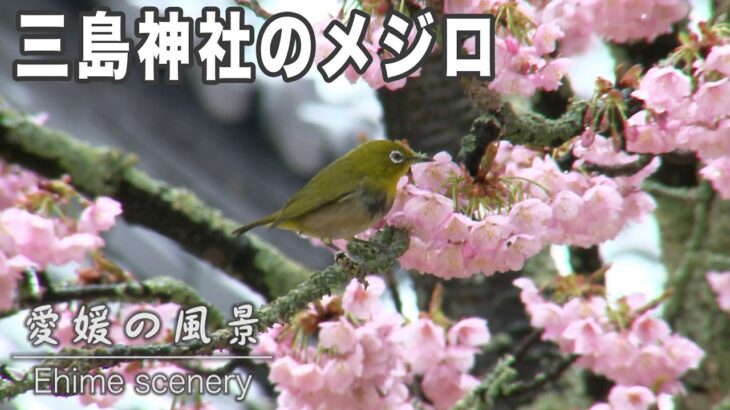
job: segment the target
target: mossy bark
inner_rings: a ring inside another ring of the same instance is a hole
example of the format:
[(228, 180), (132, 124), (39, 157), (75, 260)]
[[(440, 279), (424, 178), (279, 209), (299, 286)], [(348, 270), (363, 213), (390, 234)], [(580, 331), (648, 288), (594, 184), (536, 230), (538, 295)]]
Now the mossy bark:
[[(697, 233), (696, 203), (703, 200), (702, 194), (691, 201), (655, 194), (658, 206), (656, 215), (661, 233), (663, 259), (669, 275), (667, 284), (676, 291), (668, 304), (666, 314), (677, 332), (693, 340), (704, 349), (706, 355), (699, 369), (688, 374), (685, 378), (688, 394), (684, 396), (678, 396), (676, 400), (679, 409), (709, 409), (721, 401), (730, 391), (730, 314), (719, 309), (715, 295), (709, 287), (705, 275), (708, 270), (730, 270), (730, 202), (714, 198), (708, 206), (706, 228)], [(700, 240), (697, 249), (688, 249), (688, 243), (694, 234), (699, 234)]]
[(19, 164), (49, 178), (55, 178), (67, 174), (80, 191), (92, 197), (104, 195), (112, 197), (122, 203), (124, 220), (151, 229), (177, 242), (190, 253), (204, 259), (268, 298), (273, 298), (282, 295), (308, 277), (309, 271), (299, 264), (287, 258), (267, 243), (252, 235), (236, 238), (231, 233), (238, 226), (237, 222), (224, 217), (220, 211), (209, 207), (190, 191), (171, 187), (153, 178), (134, 166), (136, 159), (133, 155), (114, 149), (98, 148), (82, 142), (62, 132), (37, 125), (25, 116), (7, 107), (0, 111), (0, 155), (8, 161)]

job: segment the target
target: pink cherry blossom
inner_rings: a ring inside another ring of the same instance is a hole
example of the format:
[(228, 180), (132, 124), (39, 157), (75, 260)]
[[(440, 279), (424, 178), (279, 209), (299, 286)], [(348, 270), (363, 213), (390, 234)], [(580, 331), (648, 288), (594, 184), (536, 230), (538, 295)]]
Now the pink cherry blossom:
[(542, 21), (550, 22), (558, 25), (564, 34), (560, 41), (560, 49), (564, 54), (571, 55), (579, 53), (583, 51), (590, 45), (593, 34), (593, 24), (594, 16), (590, 8), (585, 6), (585, 0), (555, 0), (545, 3), (545, 8), (540, 11)]
[(467, 318), (458, 322), (449, 329), (448, 334), (448, 340), (451, 345), (462, 345), (474, 347), (483, 345), (488, 343), (490, 339), (490, 335), (488, 330), (486, 321), (484, 319), (476, 318)]
[(711, 271), (706, 274), (706, 278), (711, 288), (717, 296), (717, 302), (721, 309), (725, 310), (730, 312), (730, 272), (717, 272)]
[[(386, 218), (388, 224), (408, 229), (411, 234), (410, 247), (400, 259), (402, 267), (447, 278), (465, 278), (479, 272), (486, 275), (521, 268), (526, 259), (538, 253), (549, 243), (589, 246), (615, 237), (629, 220), (637, 220), (654, 210), (654, 203), (650, 196), (640, 190), (643, 180), (657, 169), (659, 161), (654, 161), (633, 176), (613, 178), (589, 175), (578, 171), (562, 172), (553, 159), (537, 156), (536, 152), (502, 141), (493, 164), (494, 174), (511, 186), (516, 185), (523, 194), (510, 205), (492, 209), (481, 208), (467, 212), (462, 208), (470, 201), (462, 194), (467, 189), (460, 186), (466, 178), (445, 153), (431, 165), (417, 168), (412, 180), (400, 186), (395, 203)], [(590, 148), (576, 147), (575, 154), (580, 158), (577, 167), (587, 160), (609, 164), (634, 162), (637, 156), (615, 153), (609, 140), (596, 135), (596, 141)], [(452, 188), (443, 189), (448, 177)]]
[(533, 40), (534, 45), (538, 54), (549, 54), (555, 51), (558, 40), (563, 37), (563, 32), (558, 24), (552, 23), (544, 24), (537, 27)]
[(104, 241), (98, 236), (86, 233), (79, 233), (67, 236), (57, 241), (55, 254), (52, 263), (60, 265), (73, 261), (77, 262), (81, 262), (85, 256), (90, 251), (98, 248), (104, 245)]
[(488, 11), (485, 3), (489, 3), (485, 0), (445, 0), (443, 4), (443, 10), (444, 14), (471, 14), (484, 12)]
[(113, 199), (106, 197), (98, 197), (90, 206), (86, 207), (79, 218), (79, 225), (78, 229), (83, 232), (96, 233), (110, 229), (115, 223), (115, 218), (122, 213), (121, 204)]
[(415, 230), (427, 235), (438, 230), (449, 218), (453, 211), (453, 203), (445, 196), (429, 192), (424, 192), (420, 195), (414, 196), (405, 203), (403, 207), (403, 214), (407, 221), (411, 221)]
[(354, 328), (345, 320), (343, 319), (337, 322), (329, 322), (321, 323), (319, 336), (320, 344), (327, 349), (334, 349), (337, 354), (347, 354), (353, 351), (356, 345), (357, 340)]
[(10, 165), (0, 160), (0, 210), (6, 209), (23, 201), (27, 194), (38, 190), (37, 186), (40, 179), (34, 173), (20, 168), (14, 165)]
[(346, 393), (351, 387), (354, 382), (355, 382), (357, 375), (351, 366), (345, 360), (330, 360), (325, 366), (323, 370), (323, 377), (327, 388), (333, 392), (338, 393)]
[(452, 160), (451, 156), (445, 152), (440, 152), (434, 156), (432, 161), (414, 164), (411, 169), (414, 185), (420, 188), (444, 194), (449, 178), (453, 176), (460, 176), (462, 173), (458, 166)]
[(656, 402), (656, 398), (653, 392), (646, 387), (640, 386), (623, 386), (619, 385), (612, 388), (609, 394), (609, 402), (613, 409), (638, 410), (647, 410), (650, 406)]
[(480, 252), (496, 250), (504, 240), (508, 238), (511, 232), (510, 221), (506, 216), (498, 215), (490, 215), (483, 220), (473, 225), (468, 240), (469, 245), (477, 252)]
[(671, 67), (665, 67), (661, 68), (653, 67), (645, 74), (641, 80), (639, 88), (632, 93), (633, 96), (644, 101), (647, 107), (658, 113), (670, 112), (676, 109), (681, 105), (686, 104), (686, 99), (691, 95), (691, 87), (689, 78), (680, 71)]
[(622, 0), (607, 1), (599, 0), (584, 0), (583, 7), (588, 7), (593, 16), (593, 29), (601, 36), (614, 42), (621, 43), (643, 39), (650, 42), (660, 35), (671, 32), (672, 24), (687, 16), (690, 7), (687, 2), (683, 0), (640, 1)]
[(402, 342), (406, 350), (404, 354), (407, 361), (415, 373), (422, 373), (441, 358), (446, 345), (444, 329), (438, 326), (430, 320), (426, 319), (421, 319), (413, 323), (406, 325), (401, 333)]
[(0, 253), (0, 311), (5, 311), (11, 309), (15, 300), (16, 296), (18, 282), (21, 278), (21, 273), (26, 269), (38, 267), (32, 261), (21, 255), (17, 255), (9, 259), (6, 256), (1, 250)]
[[(481, 346), (489, 341), (489, 332), (484, 319), (466, 318), (449, 327), (448, 338), (445, 328), (425, 317), (404, 325), (402, 316), (384, 308), (379, 298), (372, 298), (370, 310), (380, 312), (355, 319), (348, 307), (357, 305), (342, 303), (344, 312), (336, 318), (323, 318), (308, 344), (301, 333), (295, 338), (286, 336), (299, 332), (294, 325), (276, 325), (259, 337), (261, 347), (255, 346), (254, 352), (274, 355), (274, 360), (267, 363), (271, 366), (270, 379), (280, 392), (277, 399), (278, 408), (349, 408), (356, 399), (358, 408), (375, 410), (385, 408), (411, 409), (412, 398), (409, 388), (414, 383), (421, 383), (416, 389), (425, 393), (437, 408), (449, 408), (479, 382), (468, 373)], [(362, 292), (362, 285), (352, 279), (342, 298), (355, 299), (353, 294)], [(320, 300), (320, 307), (327, 309), (329, 303), (337, 303), (337, 296)], [(372, 276), (367, 279), (370, 284), (376, 283), (378, 279)], [(317, 314), (313, 306), (308, 313)]]
[(53, 262), (53, 250), (57, 239), (54, 230), (54, 224), (52, 220), (18, 208), (9, 208), (2, 212), (0, 219), (1, 230), (4, 234), (0, 241), (0, 246), (8, 255), (21, 254), (33, 257), (33, 261), (42, 267)]
[(671, 330), (666, 322), (653, 317), (648, 312), (635, 320), (631, 327), (631, 336), (636, 338), (639, 343), (646, 344), (652, 344), (666, 339), (670, 336)]
[(722, 198), (726, 199), (730, 199), (730, 156), (709, 161), (707, 165), (700, 170), (701, 175), (706, 179), (710, 181)]
[(385, 283), (380, 277), (374, 276), (369, 279), (367, 288), (361, 283), (354, 281), (349, 284), (343, 297), (343, 307), (350, 312), (357, 318), (366, 319), (380, 312), (381, 305), (380, 298), (385, 290)]
[(322, 388), (324, 383), (324, 379), (321, 368), (315, 364), (307, 363), (305, 364), (297, 364), (291, 368), (291, 381), (293, 385), (302, 390), (311, 392), (316, 391)]
[(456, 369), (446, 364), (440, 364), (428, 369), (424, 375), (422, 385), (423, 391), (426, 396), (433, 404), (435, 409), (440, 410), (450, 409), (454, 404), (468, 392), (478, 385), (478, 380), (470, 375), (461, 373)]
[[(603, 375), (620, 385), (629, 386), (642, 386), (661, 393), (675, 394), (681, 391), (680, 377), (690, 369), (696, 368), (705, 354), (695, 343), (672, 332), (667, 323), (655, 317), (653, 310), (645, 311), (647, 301), (644, 295), (627, 297), (620, 301), (626, 310), (626, 325), (621, 325), (609, 315), (609, 305), (603, 296), (573, 297), (561, 306), (536, 294), (537, 289), (530, 279), (522, 278), (514, 282), (521, 290), (521, 298), (530, 317), (532, 326), (543, 329), (542, 339), (556, 342), (563, 353), (580, 355), (577, 365)], [(625, 400), (627, 392), (619, 389), (616, 400)], [(622, 409), (613, 400), (609, 400), (612, 409)]]
[[(569, 60), (564, 58), (554, 58), (551, 54), (556, 50), (558, 41), (564, 37), (564, 32), (559, 23), (554, 21), (542, 21), (543, 18), (550, 17), (550, 13), (540, 15), (528, 2), (520, 1), (511, 3), (496, 1), (492, 2), (494, 7), (514, 7), (509, 13), (517, 13), (536, 23), (524, 28), (527, 34), (526, 38), (519, 36), (507, 29), (498, 29), (495, 41), (495, 76), (488, 86), (493, 90), (502, 95), (512, 95), (531, 96), (539, 89), (551, 91), (557, 90), (568, 70)], [(464, 46), (468, 54), (474, 54), (476, 41), (473, 37), (466, 40)]]
[(726, 76), (730, 76), (730, 45), (722, 45), (713, 47), (704, 62), (703, 69), (706, 72), (716, 71)]
[(585, 319), (576, 321), (569, 324), (562, 333), (561, 336), (565, 339), (573, 342), (573, 352), (584, 355), (598, 350), (599, 343), (602, 330), (594, 318)]
[(718, 81), (703, 83), (693, 96), (695, 107), (695, 118), (699, 121), (709, 125), (717, 121), (727, 115), (726, 107), (730, 104), (730, 79), (724, 78)]

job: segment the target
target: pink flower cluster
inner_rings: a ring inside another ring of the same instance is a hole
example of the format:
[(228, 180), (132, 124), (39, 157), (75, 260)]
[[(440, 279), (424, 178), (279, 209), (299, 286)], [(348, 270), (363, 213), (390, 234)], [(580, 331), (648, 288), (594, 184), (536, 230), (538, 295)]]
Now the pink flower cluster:
[[(710, 181), (723, 198), (730, 198), (730, 115), (727, 109), (730, 105), (730, 80), (727, 76), (730, 72), (730, 45), (714, 46), (705, 60), (696, 62), (692, 79), (680, 71), (671, 67), (653, 67), (642, 78), (639, 88), (631, 94), (644, 102), (645, 109), (633, 115), (628, 121), (629, 127), (626, 132), (627, 148), (632, 151), (658, 154), (677, 150), (694, 152), (705, 165), (700, 172), (703, 177)], [(696, 82), (696, 87), (692, 86), (692, 81)]]
[[(595, 296), (583, 298), (572, 298), (562, 306), (544, 298), (531, 279), (522, 278), (515, 281), (515, 286), (521, 289), (521, 298), (530, 317), (532, 326), (544, 329), (542, 337), (559, 345), (562, 352), (581, 355), (577, 365), (603, 375), (622, 386), (644, 386), (658, 393), (677, 394), (684, 388), (678, 379), (688, 370), (698, 366), (704, 355), (703, 350), (690, 340), (672, 332), (667, 323), (655, 317), (655, 309), (646, 309), (649, 305), (644, 295), (638, 294), (622, 299), (615, 311), (603, 297)], [(624, 315), (617, 319), (616, 315)]]
[(35, 174), (17, 166), (8, 164), (0, 160), (0, 209), (5, 209), (24, 201), (27, 195), (37, 191), (39, 179)]
[(579, 53), (587, 49), (590, 44), (593, 37), (593, 24), (594, 16), (591, 9), (584, 5), (585, 0), (554, 0), (546, 2), (542, 9), (538, 10), (541, 22), (542, 21), (557, 25), (564, 34), (560, 40), (560, 52), (564, 55), (571, 55)]
[(652, 42), (657, 36), (671, 32), (672, 25), (686, 17), (689, 11), (689, 3), (685, 0), (636, 1), (626, 0), (553, 0), (545, 2), (539, 13), (542, 21), (557, 24), (565, 35), (562, 39), (560, 47), (562, 53), (569, 55), (585, 51), (594, 33), (617, 44), (642, 40)]
[[(503, 95), (531, 96), (539, 89), (550, 91), (557, 90), (563, 77), (567, 74), (568, 62), (567, 58), (554, 58), (550, 55), (557, 50), (557, 41), (565, 36), (558, 24), (548, 21), (541, 21), (540, 16), (530, 4), (524, 1), (514, 2), (498, 0), (487, 2), (473, 2), (472, 7), (461, 7), (471, 10), (470, 12), (481, 11), (490, 11), (501, 14), (501, 19), (510, 19), (515, 15), (516, 23), (501, 21), (497, 23), (507, 26), (498, 28), (495, 43), (495, 75), (493, 80), (489, 82), (489, 88)], [(464, 45), (468, 53), (473, 54), (475, 50), (475, 38), (469, 38)], [(523, 27), (513, 28), (514, 32), (507, 29), (514, 25)], [(502, 8), (511, 10), (499, 13)], [(445, 8), (451, 4), (446, 1)]]
[(0, 209), (0, 286), (0, 311), (11, 308), (14, 299), (18, 280), (22, 271), (29, 268), (44, 269), (50, 265), (62, 265), (72, 262), (80, 262), (90, 251), (103, 246), (104, 242), (99, 233), (111, 228), (121, 211), (120, 204), (109, 198), (101, 197), (88, 204), (77, 218), (66, 217), (61, 209), (64, 205), (56, 202), (55, 193), (42, 191), (39, 187), (43, 182), (32, 174), (1, 164), (0, 169), (0, 201), (3, 205)]
[(480, 381), (467, 372), (474, 366), (474, 356), (479, 351), (478, 347), (489, 342), (490, 336), (484, 320), (477, 318), (465, 319), (451, 326), (447, 332), (430, 320), (422, 318), (405, 326), (400, 333), (401, 344), (404, 348), (403, 356), (412, 375), (422, 375), (421, 390), (437, 410), (449, 409), (468, 392), (476, 387)]
[(682, 0), (581, 0), (581, 6), (589, 10), (593, 17), (592, 26), (594, 31), (602, 37), (617, 43), (624, 43), (639, 40), (653, 41), (657, 36), (671, 32), (673, 24), (686, 17), (690, 9), (688, 1)]
[[(619, 43), (641, 40), (651, 41), (659, 35), (671, 32), (672, 25), (688, 15), (689, 7), (687, 0), (634, 1), (628, 0), (555, 0), (543, 2), (532, 2), (524, 0), (444, 0), (442, 11), (446, 14), (467, 14), (490, 13), (499, 16), (495, 46), (496, 67), (494, 79), (488, 84), (490, 88), (503, 95), (531, 96), (539, 89), (551, 91), (558, 88), (568, 69), (568, 59), (554, 56), (557, 46), (557, 41), (561, 41), (560, 54), (569, 55), (585, 50), (594, 32), (606, 39)], [(384, 15), (387, 10), (384, 1), (363, 1), (360, 7), (373, 16), (363, 43), (374, 60), (363, 74), (358, 74), (350, 65), (345, 72), (346, 77), (353, 83), (362, 78), (374, 89), (385, 87), (392, 90), (402, 88), (406, 82), (406, 78), (393, 82), (385, 82), (381, 72), (380, 61), (388, 56), (378, 44), (383, 32)], [(317, 24), (316, 37), (317, 51), (315, 61), (319, 63), (334, 50), (334, 46), (322, 35), (330, 20)], [(475, 38), (471, 38), (464, 44), (469, 54), (474, 52)], [(413, 28), (409, 34), (411, 43), (416, 34)], [(409, 77), (421, 75), (419, 69)]]
[[(549, 57), (556, 49), (556, 42), (564, 36), (558, 24), (548, 22), (532, 25), (540, 19), (536, 10), (526, 1), (518, 1), (515, 6), (510, 1), (500, 0), (446, 0), (444, 4), (444, 13), (453, 14), (494, 12), (501, 7), (514, 7), (512, 11), (503, 14), (507, 16), (519, 15), (520, 20), (517, 24), (520, 34), (499, 30), (495, 45), (496, 55), (495, 79), (490, 82), (490, 88), (504, 95), (533, 95), (538, 89), (556, 90), (567, 73), (567, 59)], [(381, 70), (381, 60), (391, 56), (378, 44), (384, 31), (383, 25), (386, 7), (380, 7), (378, 2), (364, 2), (363, 9), (372, 15), (369, 27), (362, 44), (372, 56), (372, 62), (364, 73), (358, 74), (350, 64), (345, 71), (345, 77), (353, 83), (361, 78), (375, 89), (383, 87), (393, 90), (401, 88), (406, 84), (407, 78), (385, 83)], [(323, 34), (330, 20), (317, 24), (316, 37), (317, 50), (315, 60), (318, 64), (334, 51), (333, 45)], [(469, 53), (474, 53), (475, 38), (471, 38), (464, 45)], [(417, 30), (411, 29), (408, 40), (412, 44)], [(419, 69), (408, 77), (416, 77), (420, 75)], [(505, 27), (514, 25), (505, 23)]]
[(717, 302), (721, 309), (730, 312), (730, 272), (717, 272), (711, 271), (706, 274), (706, 278), (711, 288), (717, 296)]
[[(579, 171), (563, 172), (549, 156), (542, 157), (534, 151), (502, 141), (491, 172), (493, 190), (473, 198), (470, 194), (464, 171), (457, 166), (446, 153), (437, 154), (432, 162), (412, 166), (412, 182), (402, 185), (392, 209), (386, 217), (387, 224), (410, 229), (411, 235), (410, 247), (400, 260), (401, 266), (446, 278), (465, 278), (479, 272), (488, 275), (493, 273), (520, 269), (526, 259), (536, 254), (549, 243), (589, 246), (614, 238), (628, 221), (637, 220), (654, 208), (653, 200), (639, 188), (642, 181), (657, 168), (658, 162), (653, 162), (634, 176), (618, 178), (588, 175)], [(587, 160), (596, 163), (621, 163), (633, 160), (635, 156), (614, 153), (609, 141), (599, 136), (590, 148), (576, 147), (575, 152), (581, 159), (576, 166)], [(474, 200), (493, 202), (471, 206)]]
[(592, 406), (589, 410), (649, 410), (652, 405), (656, 405), (656, 410), (671, 410), (674, 408), (671, 395), (663, 393), (656, 395), (649, 388), (642, 386), (627, 386), (617, 385), (612, 388), (608, 397), (609, 403), (599, 403)]
[(342, 298), (324, 298), (318, 308), (313, 306), (309, 313), (317, 316), (317, 309), (329, 310), (340, 303), (343, 310), (339, 316), (320, 321), (308, 336), (302, 328), (276, 325), (259, 337), (259, 343), (254, 349), (255, 353), (273, 355), (270, 378), (280, 391), (278, 409), (346, 408), (371, 409), (413, 409), (409, 385), (416, 382), (416, 375), (423, 376), (420, 390), (432, 402), (435, 409), (448, 409), (478, 382), (467, 373), (472, 366), (479, 346), (489, 341), (489, 334), (484, 320), (472, 318), (463, 320), (451, 326), (448, 331), (428, 319), (423, 318), (403, 326), (402, 316), (386, 310), (379, 299), (386, 286), (379, 277), (369, 277), (367, 289), (355, 280), (348, 285)]

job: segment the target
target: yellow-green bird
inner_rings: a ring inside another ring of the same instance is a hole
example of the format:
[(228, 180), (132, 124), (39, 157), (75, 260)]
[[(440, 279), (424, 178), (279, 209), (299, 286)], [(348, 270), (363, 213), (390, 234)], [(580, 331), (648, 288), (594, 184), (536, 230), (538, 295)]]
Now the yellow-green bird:
[(242, 226), (235, 230), (234, 234), (238, 236), (257, 226), (268, 226), (290, 230), (327, 241), (337, 239), (348, 239), (372, 226), (385, 216), (393, 204), (399, 179), (407, 173), (413, 163), (430, 160), (427, 156), (415, 152), (400, 142), (389, 140), (376, 140), (363, 143), (329, 165), (316, 174), (312, 179), (293, 195), (283, 208), (255, 222)]

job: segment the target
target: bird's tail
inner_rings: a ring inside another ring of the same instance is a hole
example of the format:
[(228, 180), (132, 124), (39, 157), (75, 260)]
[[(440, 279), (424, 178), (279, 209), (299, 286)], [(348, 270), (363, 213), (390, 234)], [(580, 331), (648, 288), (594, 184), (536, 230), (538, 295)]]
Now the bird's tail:
[(278, 213), (273, 214), (265, 217), (259, 220), (246, 225), (241, 226), (232, 232), (236, 237), (240, 236), (244, 233), (256, 227), (273, 223), (277, 217)]

